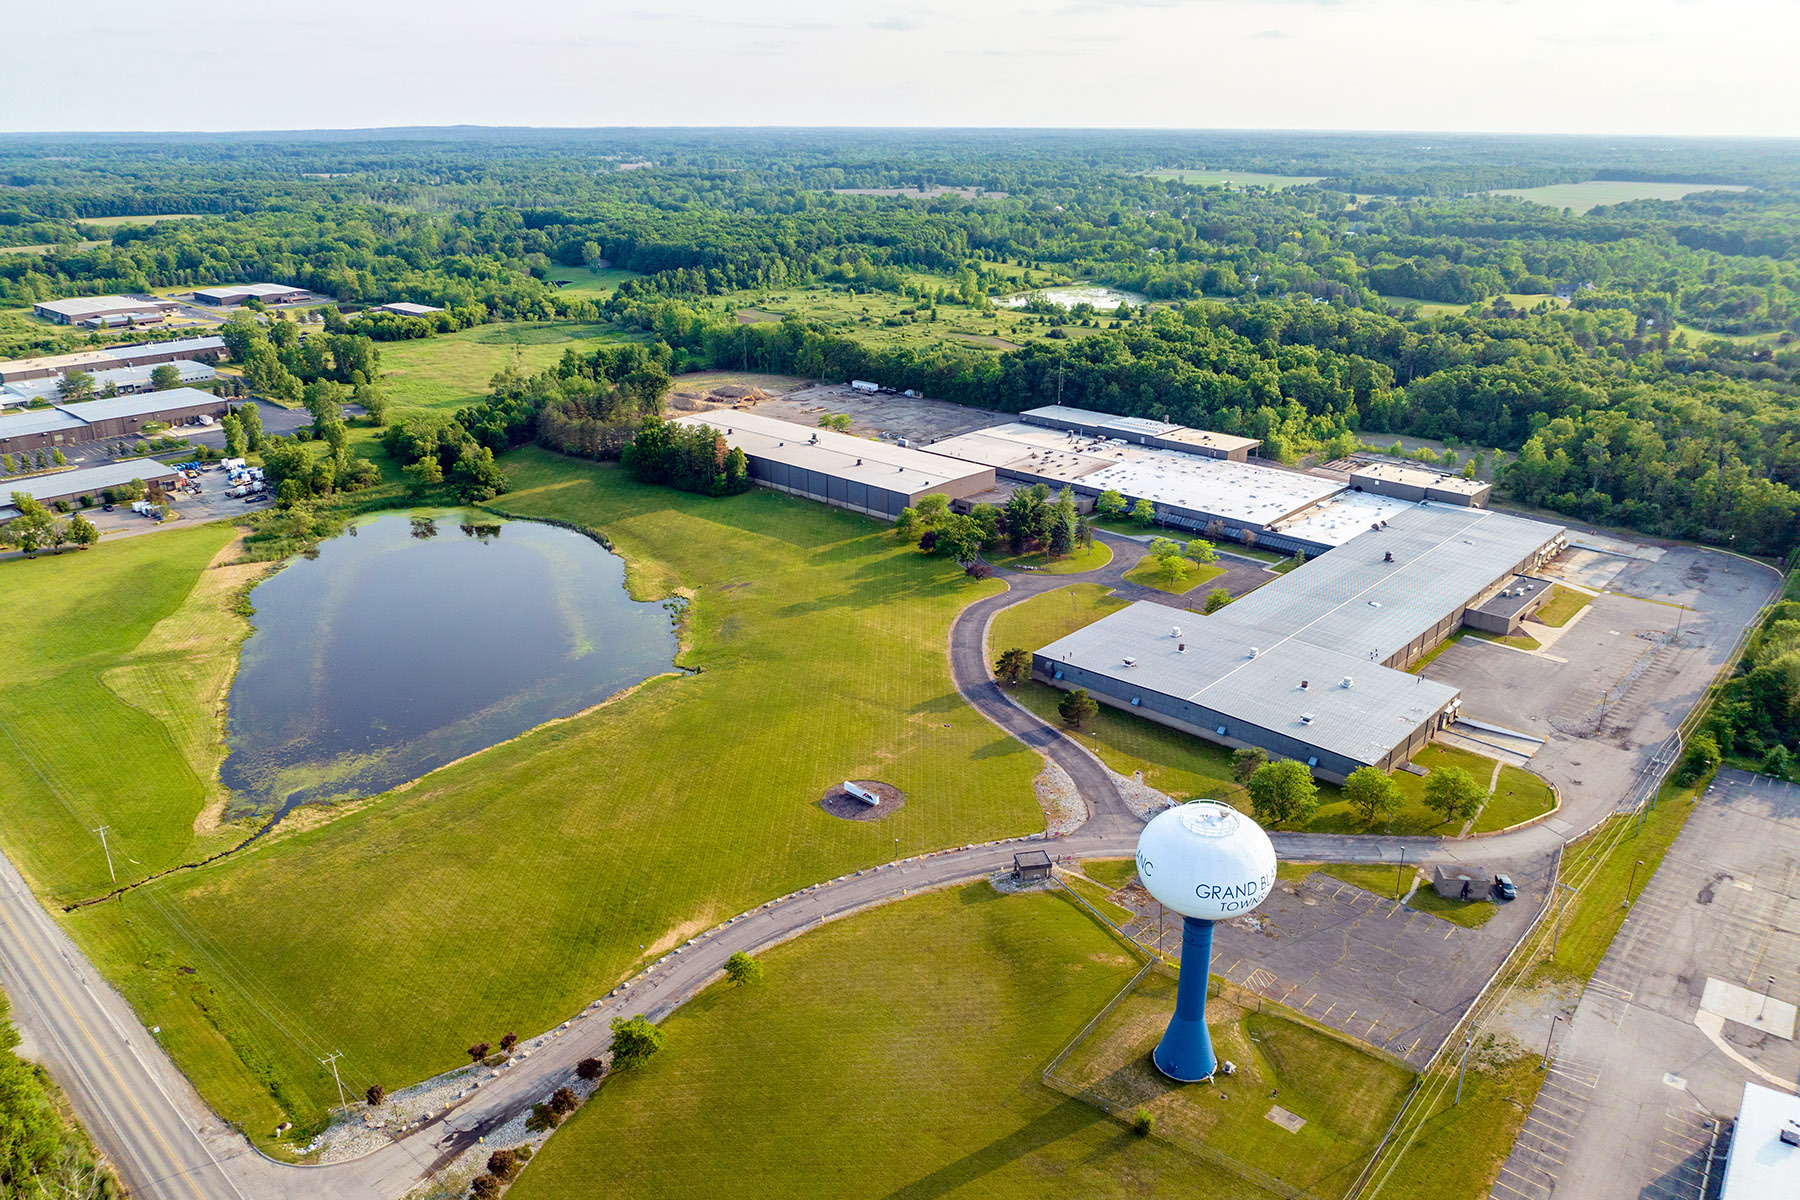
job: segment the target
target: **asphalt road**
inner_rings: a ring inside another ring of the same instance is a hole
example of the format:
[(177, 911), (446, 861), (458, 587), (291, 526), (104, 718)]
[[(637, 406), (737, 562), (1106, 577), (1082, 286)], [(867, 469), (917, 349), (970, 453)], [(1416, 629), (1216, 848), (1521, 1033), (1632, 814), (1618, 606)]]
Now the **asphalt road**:
[[(454, 1110), (373, 1154), (331, 1166), (294, 1166), (267, 1159), (209, 1110), (116, 993), (103, 982), (31, 894), (9, 861), (0, 856), (0, 982), (14, 999), (14, 1017), (32, 1052), (64, 1087), (76, 1111), (136, 1197), (176, 1200), (393, 1200), (475, 1141), (572, 1079), (578, 1061), (607, 1051), (611, 1017), (645, 1015), (658, 1020), (716, 978), (732, 952), (762, 950), (840, 916), (913, 893), (976, 879), (1009, 867), (1019, 841), (959, 847), (858, 872), (765, 904), (702, 935), (576, 1016), (528, 1059), (520, 1059)], [(957, 689), (989, 720), (1063, 766), (1075, 780), (1092, 817), (1080, 831), (1048, 843), (1055, 854), (1074, 858), (1131, 856), (1140, 827), (1099, 762), (1055, 729), (1008, 701), (988, 675), (985, 634), (993, 614), (1007, 605), (1070, 582), (1114, 582), (1144, 551), (1136, 541), (1108, 538), (1116, 557), (1107, 567), (1080, 576), (1007, 573), (1010, 592), (972, 604), (953, 625), (948, 649)], [(1276, 852), (1289, 859), (1423, 863), (1517, 858), (1549, 852), (1562, 842), (1557, 832), (1538, 826), (1463, 844), (1437, 839), (1275, 834)]]

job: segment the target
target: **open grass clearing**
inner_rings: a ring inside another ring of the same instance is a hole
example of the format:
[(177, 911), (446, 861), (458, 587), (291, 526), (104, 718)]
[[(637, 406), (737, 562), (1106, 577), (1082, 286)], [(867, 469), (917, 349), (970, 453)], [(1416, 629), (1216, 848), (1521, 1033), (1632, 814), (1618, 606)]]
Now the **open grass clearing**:
[(1705, 192), (1742, 192), (1748, 190), (1747, 186), (1667, 181), (1630, 181), (1590, 180), (1578, 183), (1561, 184), (1519, 189), (1497, 189), (1491, 193), (1497, 196), (1511, 196), (1554, 208), (1569, 208), (1578, 213), (1586, 213), (1597, 207), (1642, 199), (1677, 201), (1690, 194)]
[(1081, 864), (1081, 872), (1094, 881), (1114, 890), (1126, 886), (1137, 878), (1135, 858), (1084, 860)]
[(544, 1147), (513, 1187), (514, 1200), (592, 1197), (598, 1175), (610, 1197), (680, 1198), (740, 1193), (748, 1179), (759, 1198), (1054, 1196), (1108, 1200), (1205, 1195), (1245, 1200), (1262, 1194), (1157, 1138), (1142, 1139), (1098, 1109), (1059, 1094), (1039, 1082), (1041, 1069), (1137, 970), (1138, 961), (1076, 904), (1053, 894), (1000, 895), (983, 883), (895, 903), (821, 928), (764, 954), (765, 980), (751, 987), (714, 986), (664, 1021), (665, 1049), (644, 1067), (611, 1077)]
[(1226, 567), (1216, 564), (1201, 564), (1185, 557), (1181, 560), (1186, 566), (1186, 572), (1179, 580), (1171, 579), (1159, 560), (1146, 556), (1123, 575), (1124, 580), (1173, 595), (1183, 595), (1225, 573)]
[(1556, 808), (1555, 793), (1548, 783), (1528, 770), (1508, 764), (1503, 764), (1494, 790), (1477, 816), (1472, 831), (1480, 833), (1497, 831), (1545, 815)]
[(1562, 627), (1592, 602), (1593, 597), (1585, 592), (1562, 585), (1552, 585), (1551, 597), (1534, 615), (1534, 619), (1547, 626)]
[[(1401, 1106), (1414, 1078), (1411, 1073), (1267, 1004), (1251, 1012), (1219, 996), (1208, 1005), (1208, 1022), (1219, 1058), (1237, 1063), (1237, 1073), (1205, 1085), (1175, 1085), (1152, 1066), (1149, 1053), (1160, 1039), (1174, 1005), (1175, 979), (1161, 969), (1153, 971), (1073, 1049), (1057, 1074), (1072, 1087), (1087, 1089), (1124, 1114), (1147, 1108), (1155, 1122), (1155, 1138), (1223, 1157), (1322, 1199), (1345, 1196)], [(1276, 1104), (1306, 1122), (1293, 1132), (1269, 1118)]]
[(1086, 547), (1077, 547), (1072, 554), (1061, 556), (1052, 556), (1045, 552), (1035, 551), (991, 557), (987, 560), (995, 565), (1018, 570), (1030, 570), (1036, 573), (1059, 575), (1085, 572), (1103, 567), (1109, 563), (1113, 556), (1112, 550), (1103, 542), (1097, 539)]
[(1391, 307), (1403, 309), (1410, 305), (1417, 305), (1421, 316), (1430, 317), (1444, 315), (1453, 315), (1465, 312), (1470, 305), (1463, 303), (1446, 302), (1389, 294), (1381, 294), (1380, 299)]
[(1259, 187), (1275, 191), (1318, 183), (1324, 177), (1314, 176), (1289, 175), (1217, 169), (1160, 169), (1144, 173), (1153, 178), (1176, 181), (1204, 186), (1230, 186), (1238, 188)]
[(558, 362), (567, 350), (590, 351), (600, 343), (629, 340), (607, 326), (560, 322), (498, 322), (422, 339), (385, 343), (381, 347), (384, 382), (395, 409), (434, 409), (453, 411), (487, 398), (492, 377), (513, 365), (528, 373), (542, 370)]
[(1095, 583), (1078, 583), (1046, 592), (1006, 608), (993, 617), (987, 640), (995, 656), (1009, 648), (1018, 647), (1034, 651), (1128, 605), (1129, 601), (1116, 596), (1107, 585)]
[[(203, 1095), (265, 1144), (279, 1105), (306, 1134), (336, 1099), (331, 1077), (316, 1062), (321, 1047), (342, 1048), (346, 1086), (400, 1086), (458, 1064), (467, 1045), (512, 1029), (525, 1036), (553, 1025), (680, 940), (777, 894), (902, 855), (1042, 828), (1031, 784), (1042, 763), (964, 704), (950, 681), (944, 646), (955, 613), (997, 587), (895, 544), (885, 523), (763, 490), (720, 500), (634, 484), (618, 470), (526, 449), (504, 459), (514, 486), (497, 507), (605, 529), (628, 559), (628, 583), (639, 596), (692, 595), (681, 664), (697, 673), (657, 677), (623, 698), (475, 755), (337, 817), (304, 811), (292, 829), (208, 869), (173, 876), (70, 918), (71, 930), (150, 1024), (191, 1032), (170, 1050)], [(906, 793), (906, 808), (880, 825), (835, 820), (815, 803), (834, 780), (880, 778)], [(21, 622), (14, 632), (39, 660), (89, 625), (54, 612), (62, 628)], [(97, 765), (117, 762), (116, 720), (72, 723)], [(76, 782), (139, 804), (139, 771), (123, 776), (109, 769)], [(202, 791), (172, 744), (165, 757), (190, 780), (179, 823), (190, 828)], [(69, 722), (66, 703), (32, 710), (37, 723)], [(174, 534), (132, 540), (163, 556)], [(74, 820), (51, 844), (85, 845)], [(185, 595), (198, 565), (181, 572)]]
[(1318, 866), (1319, 871), (1340, 881), (1389, 899), (1398, 899), (1410, 882), (1412, 873), (1400, 868), (1378, 863), (1325, 863)]
[(552, 266), (545, 273), (544, 278), (558, 286), (558, 291), (564, 295), (589, 297), (597, 301), (609, 299), (621, 283), (629, 279), (638, 277), (638, 273), (620, 268), (604, 268), (595, 270), (582, 266), (574, 267)]

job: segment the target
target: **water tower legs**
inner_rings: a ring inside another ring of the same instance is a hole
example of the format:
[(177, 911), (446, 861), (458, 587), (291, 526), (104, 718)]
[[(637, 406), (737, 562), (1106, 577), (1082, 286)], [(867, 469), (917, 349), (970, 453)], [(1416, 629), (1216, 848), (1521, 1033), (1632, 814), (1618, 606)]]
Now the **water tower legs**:
[(1185, 916), (1181, 962), (1175, 1010), (1164, 1037), (1152, 1055), (1154, 1063), (1168, 1077), (1181, 1082), (1194, 1082), (1212, 1077), (1216, 1069), (1216, 1060), (1206, 1024), (1206, 1000), (1210, 969), (1213, 921)]

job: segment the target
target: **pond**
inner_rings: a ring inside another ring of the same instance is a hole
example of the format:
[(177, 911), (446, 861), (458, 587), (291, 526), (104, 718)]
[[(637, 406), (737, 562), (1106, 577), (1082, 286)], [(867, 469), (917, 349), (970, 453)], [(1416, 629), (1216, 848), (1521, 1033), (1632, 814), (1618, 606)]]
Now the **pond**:
[(624, 588), (624, 562), (587, 536), (555, 526), (453, 512), (385, 514), (366, 520), (268, 577), (250, 593), (255, 615), (230, 695), (223, 782), (233, 790), (232, 816), (251, 811), (280, 815), (296, 805), (373, 795), (556, 718), (569, 716), (670, 667), (678, 646), (670, 605), (633, 601)]
[(1088, 303), (1101, 312), (1110, 314), (1122, 302), (1134, 307), (1147, 303), (1147, 297), (1141, 294), (1094, 285), (1077, 285), (1042, 289), (996, 300), (997, 306), (1003, 308), (1021, 308), (1027, 304), (1032, 296), (1041, 296), (1066, 309), (1071, 309), (1081, 303)]

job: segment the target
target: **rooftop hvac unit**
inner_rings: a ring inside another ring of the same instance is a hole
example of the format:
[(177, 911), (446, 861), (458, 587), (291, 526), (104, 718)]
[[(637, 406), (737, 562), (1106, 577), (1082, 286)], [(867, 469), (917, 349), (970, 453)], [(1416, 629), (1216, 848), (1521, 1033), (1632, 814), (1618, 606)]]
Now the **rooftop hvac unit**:
[(1302, 680), (1299, 685), (1301, 690), (1308, 690), (1310, 685), (1308, 680)]
[(1783, 1144), (1791, 1146), (1800, 1146), (1800, 1120), (1791, 1119), (1785, 1122), (1779, 1134), (1779, 1139)]
[(1181, 630), (1179, 626), (1173, 627), (1171, 637), (1180, 638), (1181, 634)]
[(1123, 660), (1124, 666), (1129, 667), (1134, 666), (1136, 662), (1136, 658), (1131, 656), (1126, 656)]
[(1253, 659), (1259, 656), (1260, 650), (1256, 647), (1251, 647), (1249, 650), (1249, 657)]
[(1300, 719), (1303, 725), (1308, 725), (1312, 724), (1314, 719), (1313, 714), (1309, 713), (1302, 713)]
[(1177, 649), (1179, 653), (1185, 653), (1186, 648), (1185, 643), (1179, 643)]
[(1341, 679), (1340, 686), (1345, 689), (1350, 689), (1353, 685), (1353, 676), (1347, 675)]

